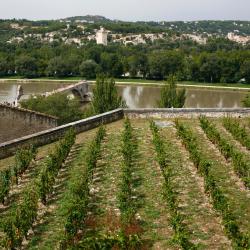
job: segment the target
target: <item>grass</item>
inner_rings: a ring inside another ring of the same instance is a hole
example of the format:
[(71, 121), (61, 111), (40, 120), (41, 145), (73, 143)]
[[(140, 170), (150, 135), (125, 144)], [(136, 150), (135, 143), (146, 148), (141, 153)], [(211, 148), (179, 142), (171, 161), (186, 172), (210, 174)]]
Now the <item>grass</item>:
[[(174, 172), (173, 179), (174, 190), (177, 194), (179, 207), (186, 227), (190, 234), (190, 240), (197, 245), (199, 249), (231, 249), (231, 241), (227, 238), (222, 225), (220, 215), (216, 213), (208, 196), (204, 190), (203, 178), (199, 174), (190, 159), (187, 151), (178, 137), (172, 120), (168, 118), (169, 126), (160, 129), (161, 136), (164, 141), (167, 150), (166, 159)], [(133, 194), (136, 206), (136, 218), (139, 224), (138, 230), (142, 241), (142, 249), (181, 249), (172, 238), (174, 234), (170, 221), (170, 213), (163, 193), (164, 185), (164, 179), (156, 159), (156, 155), (148, 120), (135, 119), (131, 121), (138, 144), (138, 152), (135, 164), (133, 168)], [(94, 172), (93, 180), (90, 184), (90, 191), (88, 213), (88, 217), (84, 225), (84, 229), (78, 237), (82, 239), (98, 240), (99, 235), (117, 235), (121, 227), (117, 196), (120, 187), (122, 156), (121, 148), (122, 144), (121, 137), (123, 129), (123, 121), (118, 121), (107, 125), (107, 132), (101, 146), (101, 153)], [(53, 195), (49, 199), (48, 206), (39, 206), (39, 217), (33, 228), (33, 233), (29, 235), (28, 240), (22, 248), (27, 249), (56, 249), (63, 236), (66, 217), (65, 213), (69, 199), (68, 193), (69, 185), (76, 175), (85, 168), (85, 151), (90, 142), (95, 135), (97, 129), (78, 134), (76, 144), (69, 157), (65, 166), (58, 175)], [(212, 145), (201, 130), (198, 119), (180, 119), (197, 135), (199, 147), (213, 163), (212, 171), (219, 185), (230, 201), (230, 206), (242, 231), (247, 232), (250, 227), (250, 211), (249, 190), (246, 190), (234, 172), (231, 163), (226, 161), (217, 148)], [(24, 187), (37, 176), (40, 168), (38, 163), (31, 172), (27, 172), (22, 180), (22, 184), (17, 192), (21, 193)], [(39, 148), (37, 159), (41, 160), (54, 148), (55, 143)], [(8, 214), (18, 202), (18, 194), (12, 198), (12, 206), (5, 211), (0, 210), (1, 218)], [(3, 167), (11, 162), (13, 157), (0, 161)], [(228, 136), (235, 147), (239, 147), (238, 143), (223, 131), (223, 136)], [(215, 119), (216, 124), (220, 129), (223, 122), (219, 119)], [(240, 122), (246, 122), (243, 118)]]

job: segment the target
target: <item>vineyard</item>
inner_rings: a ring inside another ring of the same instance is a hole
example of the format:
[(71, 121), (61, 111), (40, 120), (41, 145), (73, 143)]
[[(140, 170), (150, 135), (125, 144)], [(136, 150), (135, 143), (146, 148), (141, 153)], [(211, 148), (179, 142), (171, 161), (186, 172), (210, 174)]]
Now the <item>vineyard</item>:
[(0, 249), (174, 249), (250, 249), (250, 119), (226, 117), (216, 119), (201, 117), (197, 119), (163, 119), (159, 120), (125, 119), (76, 135), (72, 128), (59, 141), (39, 148), (32, 146), (17, 151), (15, 156), (0, 161)]

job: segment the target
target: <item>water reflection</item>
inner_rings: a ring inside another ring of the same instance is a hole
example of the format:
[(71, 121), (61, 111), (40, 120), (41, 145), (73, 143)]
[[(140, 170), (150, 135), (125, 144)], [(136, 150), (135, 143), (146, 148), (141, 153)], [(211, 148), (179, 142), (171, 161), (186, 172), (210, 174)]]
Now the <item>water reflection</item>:
[[(185, 107), (190, 108), (223, 108), (221, 107), (230, 108), (236, 108), (242, 106), (242, 101), (246, 95), (249, 91), (220, 90), (216, 89), (187, 88), (187, 97)], [(140, 86), (136, 86), (118, 86), (118, 91), (125, 101), (130, 108), (148, 108), (157, 107), (157, 102), (160, 98), (160, 87)], [(60, 87), (68, 85), (64, 83), (56, 83), (40, 82), (38, 83), (28, 83), (22, 84), (24, 92), (24, 96), (21, 98), (26, 98), (33, 94), (39, 94), (44, 93), (47, 91), (51, 91)], [(9, 82), (7, 83), (0, 82), (0, 102), (13, 102), (15, 98), (18, 84)]]
[(30, 95), (39, 94), (45, 93), (47, 91), (51, 91), (56, 89), (67, 85), (68, 84), (60, 83), (25, 83), (7, 82), (0, 82), (0, 102), (5, 102), (3, 101), (12, 102), (15, 100), (18, 85), (21, 84), (23, 88), (24, 96), (20, 99), (24, 99), (29, 97)]
[(153, 106), (154, 106), (154, 100), (153, 99), (149, 101), (149, 99), (147, 102), (146, 98), (147, 92), (145, 88), (141, 86), (134, 87), (130, 86), (126, 86), (124, 87), (118, 87), (119, 89), (119, 93), (126, 102), (127, 106), (131, 108), (138, 108), (140, 107), (149, 108)]
[(187, 99), (185, 105), (185, 107), (206, 108), (211, 108), (209, 107), (218, 108), (235, 108), (242, 107), (242, 101), (245, 97), (247, 93), (247, 91), (222, 90), (208, 89), (189, 89), (188, 87), (187, 92)]
[(5, 101), (10, 102), (14, 102), (16, 96), (17, 90), (18, 85), (0, 85), (0, 102)]
[[(187, 97), (185, 105), (186, 108), (236, 108), (242, 106), (242, 101), (245, 97), (248, 92), (246, 91), (242, 91), (210, 89), (191, 88), (187, 88)], [(157, 102), (160, 98), (160, 87), (152, 87), (130, 86), (119, 86), (119, 92), (127, 103), (130, 108), (148, 108), (157, 107)]]

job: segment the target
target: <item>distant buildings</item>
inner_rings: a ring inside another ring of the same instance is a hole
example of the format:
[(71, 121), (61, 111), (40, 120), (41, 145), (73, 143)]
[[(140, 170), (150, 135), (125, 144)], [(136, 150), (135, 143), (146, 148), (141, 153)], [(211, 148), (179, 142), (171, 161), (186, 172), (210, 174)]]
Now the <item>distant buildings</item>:
[(105, 30), (102, 26), (101, 29), (96, 32), (96, 40), (97, 44), (101, 44), (107, 46), (108, 42), (108, 32), (109, 31)]
[(203, 45), (207, 43), (207, 38), (203, 37), (202, 36), (202, 35), (187, 34), (183, 34), (182, 37), (187, 39), (191, 39), (193, 41), (198, 43), (199, 44), (203, 44)]
[(243, 36), (237, 35), (232, 32), (230, 32), (229, 34), (228, 32), (227, 38), (232, 41), (246, 45), (244, 44), (247, 44), (249, 41), (250, 43), (250, 36)]
[[(214, 38), (223, 37), (240, 44), (245, 45), (250, 43), (250, 36), (246, 34), (242, 33), (236, 29), (226, 35), (222, 34), (215, 34), (204, 32), (196, 32), (192, 31), (185, 33), (180, 32), (177, 34), (169, 34), (169, 32), (149, 33), (143, 33), (145, 32), (137, 33), (115, 33), (102, 27), (98, 30), (94, 29), (90, 30), (85, 28), (87, 27), (84, 24), (85, 21), (89, 23), (90, 21), (82, 20), (78, 19), (75, 21), (76, 25), (70, 26), (69, 21), (62, 20), (68, 28), (62, 27), (61, 29), (48, 32), (44, 33), (39, 31), (36, 26), (30, 26), (31, 31), (18, 32), (18, 36), (10, 37), (7, 43), (21, 43), (28, 39), (32, 38), (45, 43), (62, 42), (65, 44), (74, 44), (78, 46), (82, 46), (90, 41), (96, 41), (96, 43), (106, 46), (108, 43), (108, 34), (109, 36), (109, 43), (118, 43), (126, 45), (134, 45), (152, 43), (159, 40), (172, 41), (186, 40), (190, 40), (194, 41), (199, 44), (206, 44), (209, 37)], [(15, 22), (10, 24), (11, 29), (18, 30), (23, 30), (27, 26), (22, 26)], [(177, 25), (171, 24), (169, 29), (173, 28), (178, 29)], [(14, 35), (17, 32), (13, 32)]]
[(126, 34), (128, 35), (122, 34), (112, 34), (111, 32), (110, 37), (111, 35), (111, 41), (116, 43), (121, 43), (125, 45), (131, 44), (136, 45), (141, 44), (145, 44), (150, 41), (150, 42), (154, 42), (156, 40), (163, 39), (167, 36), (166, 33), (158, 33), (154, 34), (149, 33), (141, 34)]

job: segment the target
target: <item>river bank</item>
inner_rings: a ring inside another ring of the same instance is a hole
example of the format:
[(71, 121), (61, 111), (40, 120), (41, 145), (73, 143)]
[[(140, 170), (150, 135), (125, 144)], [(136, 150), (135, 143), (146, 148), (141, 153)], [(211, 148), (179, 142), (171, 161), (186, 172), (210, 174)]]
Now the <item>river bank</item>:
[[(250, 84), (239, 84), (241, 83), (233, 84), (229, 84), (213, 83), (215, 84), (208, 83), (188, 82), (184, 81), (186, 82), (178, 82), (178, 87), (197, 88), (219, 89), (250, 91)], [(65, 83), (67, 84), (74, 83), (84, 80), (80, 78), (59, 79), (43, 78), (32, 79), (10, 78), (0, 78), (0, 82), (13, 82), (25, 84), (26, 83), (39, 83), (43, 82), (50, 83)], [(127, 85), (146, 86), (159, 87), (163, 86), (164, 82), (162, 81), (155, 81), (136, 79), (115, 79), (117, 85)], [(91, 80), (87, 82), (94, 83), (96, 82), (92, 80)]]

